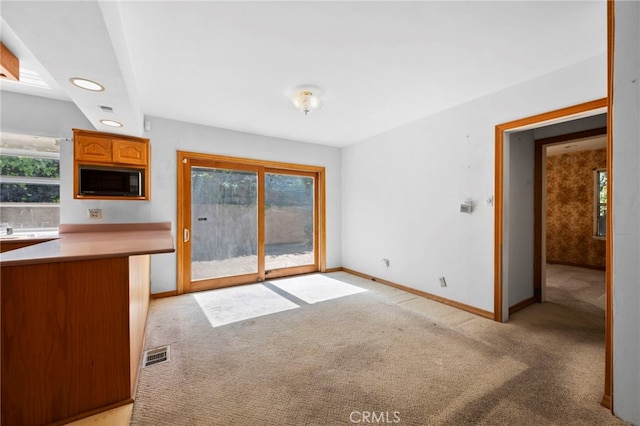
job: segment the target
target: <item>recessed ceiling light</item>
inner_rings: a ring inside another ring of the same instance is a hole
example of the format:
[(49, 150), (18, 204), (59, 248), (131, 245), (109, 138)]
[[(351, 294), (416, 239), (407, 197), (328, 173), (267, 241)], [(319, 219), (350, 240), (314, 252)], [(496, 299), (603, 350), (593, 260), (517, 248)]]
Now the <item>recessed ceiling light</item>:
[(105, 125), (113, 127), (123, 127), (123, 125), (117, 121), (105, 119), (101, 119), (100, 122)]
[(102, 85), (96, 82), (87, 79), (81, 78), (74, 78), (69, 79), (70, 82), (76, 86), (87, 90), (94, 91), (103, 91), (106, 89)]

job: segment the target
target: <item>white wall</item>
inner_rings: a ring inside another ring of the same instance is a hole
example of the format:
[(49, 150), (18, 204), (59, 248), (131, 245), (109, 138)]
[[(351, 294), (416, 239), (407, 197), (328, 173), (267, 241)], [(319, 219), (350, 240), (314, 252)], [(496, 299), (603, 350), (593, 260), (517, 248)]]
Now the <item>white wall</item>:
[[(494, 218), (493, 206), (486, 206), (485, 198), (494, 195), (494, 125), (524, 117), (605, 97), (606, 93), (606, 56), (602, 55), (524, 83), (441, 112), (345, 148), (343, 152), (342, 266), (492, 312), (494, 272), (493, 265)], [(471, 215), (458, 213), (460, 201), (470, 197), (475, 202), (475, 210)], [(446, 276), (448, 287), (440, 287), (437, 276)], [(391, 266), (387, 269), (379, 263), (382, 258), (389, 258)]]
[[(177, 213), (177, 195), (176, 152), (181, 150), (326, 167), (326, 214), (327, 268), (341, 267), (341, 211), (340, 206), (341, 152), (338, 148), (260, 136), (158, 118), (150, 117), (151, 131), (144, 135), (151, 139), (151, 201), (73, 200), (73, 145), (71, 140), (61, 143), (61, 223), (108, 223), (171, 222), (175, 241)], [(71, 128), (93, 129), (73, 103), (6, 92), (2, 92), (2, 131), (61, 137), (72, 137)], [(152, 256), (152, 293), (176, 290), (176, 254), (160, 254)], [(88, 208), (102, 208), (102, 221), (89, 220), (86, 213)]]
[(640, 424), (640, 233), (640, 45), (640, 1), (615, 1), (615, 24), (613, 126), (613, 232), (613, 293), (614, 314), (613, 323), (613, 367), (614, 371), (613, 386), (613, 404), (615, 414), (623, 419), (636, 425)]
[(508, 300), (508, 306), (503, 306), (503, 317), (508, 317), (508, 308), (533, 296), (534, 218), (534, 167), (535, 163), (533, 130), (512, 133), (505, 136), (505, 143), (510, 147), (504, 150), (505, 167), (509, 168), (503, 175), (505, 184), (503, 190), (508, 196), (504, 197), (503, 251), (505, 255), (503, 262), (504, 273), (508, 284), (505, 289), (502, 297)]
[[(24, 95), (6, 91), (1, 91), (0, 96), (0, 130), (3, 132), (64, 138), (72, 136), (71, 128), (93, 128), (82, 113), (73, 103), (46, 98)], [(67, 166), (72, 168), (72, 164)]]

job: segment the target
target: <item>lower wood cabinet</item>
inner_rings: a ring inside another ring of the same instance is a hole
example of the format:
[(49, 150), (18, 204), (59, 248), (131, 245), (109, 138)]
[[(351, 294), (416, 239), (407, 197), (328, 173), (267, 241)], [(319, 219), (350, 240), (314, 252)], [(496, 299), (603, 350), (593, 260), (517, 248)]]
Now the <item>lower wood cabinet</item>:
[(47, 241), (46, 239), (33, 240), (29, 239), (30, 240), (23, 240), (18, 239), (14, 240), (0, 240), (0, 253), (21, 248)]
[(11, 266), (1, 268), (1, 419), (3, 425), (37, 425), (63, 423), (132, 402), (135, 391), (149, 303), (150, 267), (150, 255), (132, 256)]

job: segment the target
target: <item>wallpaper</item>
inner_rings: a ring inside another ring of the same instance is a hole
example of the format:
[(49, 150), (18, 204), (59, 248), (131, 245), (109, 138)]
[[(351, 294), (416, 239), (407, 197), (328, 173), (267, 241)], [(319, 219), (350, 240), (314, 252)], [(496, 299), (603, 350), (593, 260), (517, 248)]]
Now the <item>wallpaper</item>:
[(591, 267), (604, 268), (606, 251), (605, 240), (593, 238), (594, 186), (594, 169), (606, 167), (606, 149), (592, 150), (547, 157), (546, 161), (547, 169), (546, 255), (548, 263), (561, 263)]

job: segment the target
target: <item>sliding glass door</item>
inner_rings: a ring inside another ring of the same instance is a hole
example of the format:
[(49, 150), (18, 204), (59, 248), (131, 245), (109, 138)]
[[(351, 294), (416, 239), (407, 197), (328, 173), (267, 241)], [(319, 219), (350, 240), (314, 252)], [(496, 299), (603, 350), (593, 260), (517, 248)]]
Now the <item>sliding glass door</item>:
[(303, 175), (299, 173), (271, 172), (265, 173), (265, 200), (264, 204), (265, 248), (265, 272), (267, 277), (287, 275), (293, 267), (303, 273), (306, 267), (316, 264), (315, 247), (315, 179), (313, 175)]
[(252, 276), (258, 273), (258, 225), (257, 172), (195, 166), (191, 168), (191, 272), (192, 280), (197, 281), (246, 275)]
[(180, 174), (178, 191), (179, 221), (182, 231), (182, 239), (178, 245), (178, 259), (179, 291), (194, 291), (262, 281), (266, 279), (316, 271), (320, 270), (319, 241), (319, 181), (324, 174), (307, 170), (310, 166), (300, 166), (304, 169), (265, 167), (272, 163), (251, 161), (223, 162), (202, 154), (179, 153)]

